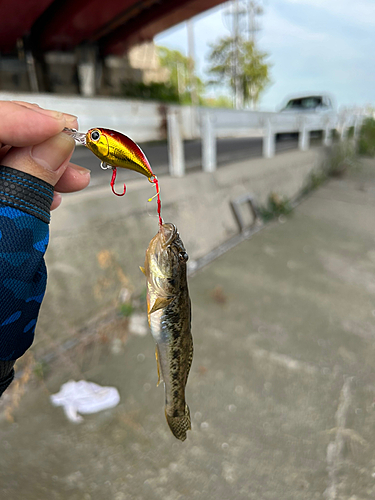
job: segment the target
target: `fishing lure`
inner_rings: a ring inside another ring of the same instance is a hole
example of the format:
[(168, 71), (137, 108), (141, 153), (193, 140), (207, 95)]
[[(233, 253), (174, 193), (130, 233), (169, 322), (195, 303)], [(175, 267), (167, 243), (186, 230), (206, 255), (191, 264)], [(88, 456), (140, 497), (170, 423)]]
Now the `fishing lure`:
[(151, 168), (149, 161), (139, 146), (127, 136), (119, 132), (113, 130), (101, 128), (93, 128), (84, 133), (79, 132), (74, 129), (65, 128), (63, 131), (72, 137), (79, 143), (85, 146), (93, 152), (101, 161), (101, 169), (107, 169), (111, 168), (113, 172), (110, 184), (114, 194), (118, 196), (123, 196), (127, 192), (125, 183), (123, 193), (117, 193), (114, 186), (117, 174), (117, 167), (129, 169), (137, 172), (147, 177), (150, 183), (155, 184), (157, 194), (148, 200), (150, 201), (156, 196), (157, 198), (157, 207), (160, 227), (162, 224), (161, 211), (160, 190), (158, 180)]

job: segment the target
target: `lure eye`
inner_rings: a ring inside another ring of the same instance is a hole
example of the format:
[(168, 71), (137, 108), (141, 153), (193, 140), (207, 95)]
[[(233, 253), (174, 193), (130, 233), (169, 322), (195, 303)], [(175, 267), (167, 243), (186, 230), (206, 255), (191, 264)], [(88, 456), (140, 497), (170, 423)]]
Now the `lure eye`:
[(100, 135), (101, 134), (97, 131), (93, 131), (92, 133), (91, 131), (91, 138), (93, 141), (97, 141), (99, 139)]

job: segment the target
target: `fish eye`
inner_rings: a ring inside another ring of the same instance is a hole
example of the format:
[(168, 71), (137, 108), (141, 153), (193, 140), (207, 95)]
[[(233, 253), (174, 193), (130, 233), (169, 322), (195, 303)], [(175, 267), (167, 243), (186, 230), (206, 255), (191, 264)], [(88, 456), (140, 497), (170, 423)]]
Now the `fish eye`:
[(180, 258), (180, 259), (186, 262), (188, 259), (188, 254), (185, 252), (183, 252), (179, 254)]
[(91, 138), (93, 141), (97, 141), (99, 139), (100, 135), (100, 133), (99, 132), (95, 130), (96, 131), (91, 132)]

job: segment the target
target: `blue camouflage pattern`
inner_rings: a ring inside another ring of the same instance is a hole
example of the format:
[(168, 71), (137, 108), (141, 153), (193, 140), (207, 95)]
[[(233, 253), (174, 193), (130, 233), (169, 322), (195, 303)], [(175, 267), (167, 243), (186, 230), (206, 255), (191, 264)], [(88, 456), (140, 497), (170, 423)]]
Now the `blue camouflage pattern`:
[(0, 205), (0, 295), (1, 299), (0, 308), (0, 360), (17, 360), (32, 345), (38, 314), (45, 292), (47, 277), (44, 255), (49, 241), (49, 227), (47, 223), (18, 209)]

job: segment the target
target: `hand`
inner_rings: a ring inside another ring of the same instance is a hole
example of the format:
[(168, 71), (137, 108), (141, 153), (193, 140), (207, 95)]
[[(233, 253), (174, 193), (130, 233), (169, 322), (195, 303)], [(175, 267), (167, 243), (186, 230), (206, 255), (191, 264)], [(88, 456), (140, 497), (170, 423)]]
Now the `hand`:
[(50, 210), (57, 208), (61, 202), (61, 196), (58, 192), (73, 192), (86, 188), (90, 181), (90, 171), (77, 165), (70, 163), (70, 159), (75, 147), (75, 141), (62, 131), (64, 127), (73, 128), (78, 128), (77, 120), (75, 116), (41, 108), (35, 104), (16, 101), (0, 101), (0, 164), (26, 172), (47, 182), (55, 187), (54, 199)]

